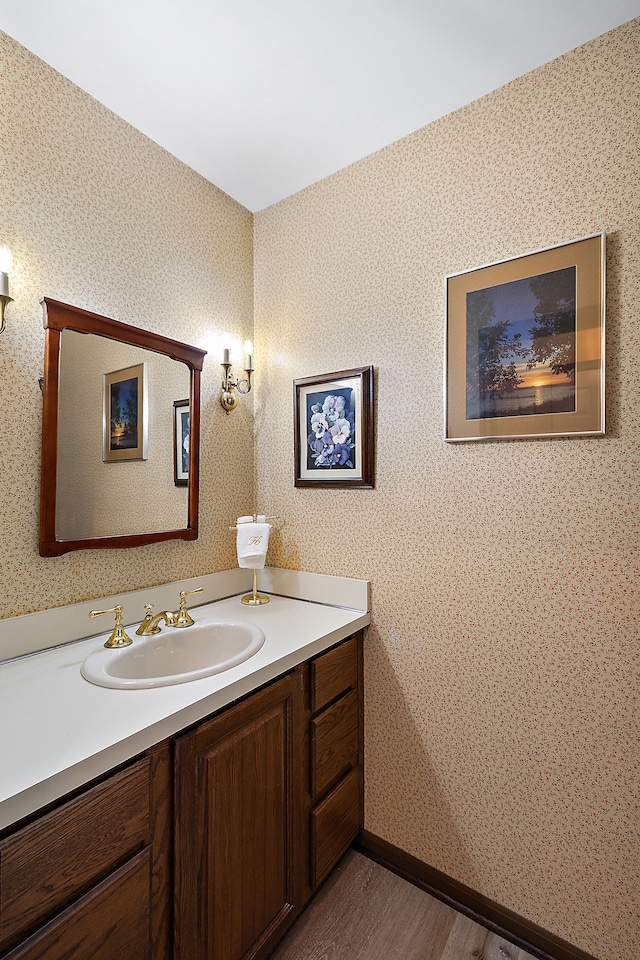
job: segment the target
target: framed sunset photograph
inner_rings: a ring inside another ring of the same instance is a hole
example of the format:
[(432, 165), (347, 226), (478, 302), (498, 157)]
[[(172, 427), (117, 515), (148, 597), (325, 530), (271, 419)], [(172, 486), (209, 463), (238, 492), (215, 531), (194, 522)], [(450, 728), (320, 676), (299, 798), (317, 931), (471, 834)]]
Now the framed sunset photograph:
[(460, 441), (604, 434), (604, 353), (605, 233), (597, 234), (446, 277), (445, 412), (445, 441)]
[(146, 460), (148, 456), (148, 364), (145, 362), (103, 375), (103, 462), (111, 462), (138, 460)]

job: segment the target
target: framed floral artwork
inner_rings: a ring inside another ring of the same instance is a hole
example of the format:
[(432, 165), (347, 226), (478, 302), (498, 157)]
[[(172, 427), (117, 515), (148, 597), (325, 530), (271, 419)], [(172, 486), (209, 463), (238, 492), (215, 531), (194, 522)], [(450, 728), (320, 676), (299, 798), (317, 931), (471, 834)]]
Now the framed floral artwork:
[(174, 427), (173, 432), (174, 446), (174, 485), (179, 486), (187, 486), (189, 473), (189, 416), (190, 410), (189, 399), (174, 401)]
[(605, 434), (604, 385), (605, 233), (600, 233), (446, 277), (445, 414), (445, 441), (539, 438)]
[(295, 485), (301, 487), (373, 488), (374, 481), (373, 366), (366, 366), (336, 373), (294, 380), (294, 425)]
[(103, 462), (113, 462), (128, 460), (146, 460), (148, 456), (148, 365), (147, 361), (103, 375)]

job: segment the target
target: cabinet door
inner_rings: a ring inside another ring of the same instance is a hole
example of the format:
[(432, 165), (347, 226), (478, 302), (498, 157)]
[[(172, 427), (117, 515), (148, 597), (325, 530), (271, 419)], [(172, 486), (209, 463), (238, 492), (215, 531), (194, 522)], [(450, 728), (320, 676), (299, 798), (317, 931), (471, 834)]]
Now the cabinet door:
[(296, 862), (301, 823), (302, 792), (299, 787), (302, 758), (302, 675), (297, 670), (215, 717), (178, 741), (176, 747), (175, 947), (177, 960), (253, 960), (267, 955), (301, 907), (303, 865)]

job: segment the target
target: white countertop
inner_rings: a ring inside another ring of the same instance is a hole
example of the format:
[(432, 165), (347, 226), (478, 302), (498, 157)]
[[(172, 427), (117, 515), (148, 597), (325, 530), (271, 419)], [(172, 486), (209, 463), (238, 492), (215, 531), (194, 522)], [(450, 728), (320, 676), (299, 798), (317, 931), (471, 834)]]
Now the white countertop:
[(269, 603), (258, 607), (241, 605), (239, 595), (191, 609), (195, 621), (199, 615), (249, 621), (260, 626), (266, 637), (264, 645), (252, 658), (221, 674), (181, 684), (142, 690), (107, 689), (90, 683), (81, 676), (80, 667), (87, 654), (101, 647), (111, 628), (99, 636), (0, 664), (0, 829), (7, 826), (212, 713), (366, 626), (370, 621), (369, 612), (272, 595)]

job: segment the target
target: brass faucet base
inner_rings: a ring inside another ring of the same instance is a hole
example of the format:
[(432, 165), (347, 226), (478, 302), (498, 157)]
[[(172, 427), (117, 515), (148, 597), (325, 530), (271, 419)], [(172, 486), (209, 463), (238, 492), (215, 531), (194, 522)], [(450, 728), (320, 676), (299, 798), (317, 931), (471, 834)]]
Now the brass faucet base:
[(116, 628), (108, 640), (104, 643), (104, 647), (109, 648), (118, 648), (127, 646), (132, 644), (132, 639), (128, 636), (124, 630)]

